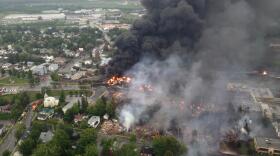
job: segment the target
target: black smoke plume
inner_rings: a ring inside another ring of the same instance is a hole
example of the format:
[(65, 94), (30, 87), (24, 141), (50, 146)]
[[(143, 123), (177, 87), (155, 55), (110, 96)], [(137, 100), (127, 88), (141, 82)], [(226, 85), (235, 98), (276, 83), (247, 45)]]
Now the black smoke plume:
[[(264, 55), (266, 51), (264, 41), (268, 31), (273, 27), (279, 27), (279, 20), (280, 0), (152, 0), (142, 0), (143, 4), (147, 10), (146, 15), (134, 23), (130, 31), (119, 38), (116, 43), (118, 49), (107, 69), (107, 75), (120, 74), (131, 74), (134, 78), (126, 96), (131, 100), (119, 109), (120, 122), (128, 129), (143, 122), (150, 124), (156, 128), (167, 130), (174, 126), (174, 120), (178, 123), (176, 127), (182, 131), (182, 140), (190, 146), (188, 156), (208, 156), (209, 151), (218, 148), (217, 144), (229, 129), (237, 127), (246, 127), (243, 121), (250, 121), (246, 115), (235, 112), (231, 106), (237, 107), (236, 103), (232, 103), (231, 97), (226, 88), (227, 84), (233, 80), (232, 76), (236, 76), (240, 79), (248, 80), (243, 76), (246, 71), (251, 71), (265, 60)], [(152, 84), (153, 91), (146, 93), (140, 92), (136, 89), (143, 84)], [(262, 133), (263, 128), (256, 122), (257, 128), (250, 128), (250, 136), (255, 136)], [(193, 139), (188, 137), (195, 131), (194, 140), (198, 142), (192, 145)], [(155, 111), (149, 111), (158, 104), (161, 106)]]
[(195, 44), (199, 39), (202, 33), (205, 14), (206, 5), (204, 0), (143, 0), (142, 3), (147, 10), (147, 14), (142, 18), (138, 20), (134, 23), (130, 32), (124, 34), (116, 41), (117, 51), (107, 70), (108, 74), (122, 74), (140, 60), (144, 57), (155, 58), (158, 60), (165, 59), (175, 53), (184, 58), (188, 58), (192, 55)]

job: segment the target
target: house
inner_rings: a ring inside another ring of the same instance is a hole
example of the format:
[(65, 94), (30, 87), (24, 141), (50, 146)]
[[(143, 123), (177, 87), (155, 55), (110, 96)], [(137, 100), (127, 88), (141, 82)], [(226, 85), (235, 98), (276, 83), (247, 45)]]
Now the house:
[(280, 139), (272, 138), (259, 137), (255, 137), (254, 140), (255, 149), (257, 153), (261, 154), (276, 155), (280, 155)]
[(76, 104), (77, 104), (80, 99), (80, 98), (75, 99), (77, 100), (73, 100), (71, 101), (66, 105), (62, 108), (62, 110), (64, 114)]
[(140, 156), (154, 156), (154, 153), (152, 148), (147, 146), (143, 146), (141, 149), (140, 154)]
[(52, 107), (50, 108), (58, 106), (59, 102), (59, 100), (54, 97), (50, 97), (46, 94), (45, 93), (44, 100), (44, 107)]
[(42, 76), (46, 74), (47, 74), (47, 69), (45, 65), (43, 64), (40, 65), (31, 67), (30, 71), (31, 69), (32, 73), (33, 74), (37, 75)]
[(54, 115), (54, 110), (49, 108), (43, 108), (42, 111), (40, 111), (37, 117), (38, 120), (43, 120), (43, 121), (50, 118)]
[(40, 140), (44, 143), (46, 143), (52, 140), (52, 139), (54, 135), (50, 130), (46, 132), (41, 132), (39, 139)]
[(13, 65), (10, 63), (6, 63), (2, 65), (2, 68), (5, 70), (9, 70), (9, 68)]
[(59, 67), (58, 64), (50, 64), (48, 68), (48, 69), (50, 72), (54, 72), (58, 70)]
[(88, 121), (89, 126), (94, 128), (98, 128), (97, 127), (100, 123), (100, 117), (98, 116), (92, 116)]
[(80, 114), (78, 114), (74, 116), (74, 122), (77, 123), (83, 121), (83, 116)]
[(92, 65), (92, 60), (85, 60), (84, 63), (86, 66), (91, 65)]
[(0, 112), (5, 113), (10, 113), (11, 112), (11, 108), (12, 108), (10, 104), (7, 105), (1, 106), (0, 107)]
[(80, 52), (83, 52), (84, 50), (84, 48), (78, 48), (79, 53)]
[(74, 80), (79, 80), (80, 79), (86, 75), (86, 72), (85, 71), (81, 71), (79, 72), (78, 72), (71, 76), (71, 80), (76, 81)]
[(61, 66), (65, 65), (66, 61), (66, 59), (62, 57), (57, 57), (54, 59), (54, 63), (60, 65)]
[(40, 105), (43, 103), (43, 100), (39, 99), (41, 100), (37, 100), (33, 102), (32, 103), (32, 110), (34, 110)]
[(55, 61), (54, 60), (54, 56), (47, 56), (43, 57), (47, 63)]
[(32, 67), (34, 64), (34, 62), (28, 61), (27, 64), (28, 67)]

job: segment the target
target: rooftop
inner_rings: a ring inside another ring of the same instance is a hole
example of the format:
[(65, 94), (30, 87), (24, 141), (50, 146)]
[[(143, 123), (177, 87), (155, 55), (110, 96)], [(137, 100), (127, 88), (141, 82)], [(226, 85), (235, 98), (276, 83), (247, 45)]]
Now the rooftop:
[(280, 139), (273, 138), (257, 137), (253, 140), (255, 140), (256, 147), (269, 148), (280, 149)]

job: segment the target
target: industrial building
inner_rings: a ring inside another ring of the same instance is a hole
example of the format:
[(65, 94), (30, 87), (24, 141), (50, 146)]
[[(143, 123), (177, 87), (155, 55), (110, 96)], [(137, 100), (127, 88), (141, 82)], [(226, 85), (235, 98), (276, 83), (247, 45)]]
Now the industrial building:
[(19, 21), (17, 20), (24, 21), (49, 21), (54, 20), (65, 19), (66, 17), (67, 16), (63, 13), (58, 13), (60, 14), (12, 14), (5, 17), (4, 16), (4, 20), (12, 20)]
[(255, 139), (254, 137), (254, 141), (256, 152), (262, 154), (266, 154), (276, 156), (280, 155), (280, 139), (276, 139), (260, 137), (256, 137)]

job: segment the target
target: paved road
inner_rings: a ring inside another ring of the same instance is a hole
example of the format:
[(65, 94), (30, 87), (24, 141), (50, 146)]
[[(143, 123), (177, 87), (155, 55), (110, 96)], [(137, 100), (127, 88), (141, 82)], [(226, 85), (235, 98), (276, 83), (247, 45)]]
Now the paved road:
[[(8, 135), (0, 146), (0, 152), (1, 156), (2, 154), (5, 150), (14, 151), (14, 148), (15, 150), (17, 139), (16, 141), (15, 134), (16, 130), (15, 127), (12, 127), (12, 129), (9, 134), (6, 135)], [(27, 106), (28, 111), (25, 116), (24, 116), (22, 120), (18, 121), (17, 124), (20, 123), (20, 122), (25, 124), (27, 131), (31, 126), (33, 114), (33, 110), (32, 112), (31, 107)]]

